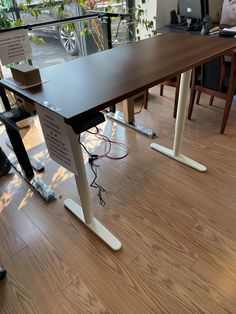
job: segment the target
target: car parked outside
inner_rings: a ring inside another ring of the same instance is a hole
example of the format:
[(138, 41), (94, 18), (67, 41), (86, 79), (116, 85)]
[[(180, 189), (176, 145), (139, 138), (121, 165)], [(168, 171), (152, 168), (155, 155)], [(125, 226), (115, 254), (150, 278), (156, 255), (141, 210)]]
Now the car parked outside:
[[(106, 25), (103, 20), (98, 20), (98, 18), (94, 18), (93, 20), (78, 22), (68, 25), (56, 23), (56, 25), (47, 25), (39, 28), (35, 27), (28, 33), (34, 38), (36, 36), (42, 38), (46, 37), (58, 39), (68, 55), (73, 56), (80, 56), (90, 54), (107, 48), (107, 40)], [(24, 25), (34, 24), (51, 21), (58, 21), (58, 9), (60, 6), (61, 1), (55, 2), (55, 6), (45, 6), (45, 2), (38, 0), (33, 0), (29, 6), (27, 11), (21, 10), (16, 10), (16, 5), (10, 8), (11, 19), (17, 19), (19, 16)], [(125, 2), (110, 2), (100, 1), (93, 9), (99, 11), (113, 10), (114, 12), (123, 13), (125, 10)], [(89, 11), (86, 11), (81, 7), (72, 3), (64, 6), (63, 14), (65, 18), (74, 17), (89, 14)], [(115, 19), (112, 24), (112, 33), (116, 36), (117, 27), (121, 26), (119, 21)], [(31, 15), (30, 11), (35, 8), (40, 8), (40, 14), (36, 17)], [(19, 6), (23, 4), (22, 0), (17, 0), (16, 4)], [(126, 37), (126, 30), (124, 30), (122, 38)]]

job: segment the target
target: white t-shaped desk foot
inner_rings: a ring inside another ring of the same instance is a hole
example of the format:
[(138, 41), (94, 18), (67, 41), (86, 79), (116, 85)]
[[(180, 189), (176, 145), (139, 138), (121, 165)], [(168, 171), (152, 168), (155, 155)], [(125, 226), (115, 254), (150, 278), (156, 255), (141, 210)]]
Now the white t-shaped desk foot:
[(181, 154), (180, 154), (176, 156), (174, 155), (174, 151), (171, 149), (165, 147), (158, 144), (153, 143), (149, 146), (155, 150), (156, 150), (169, 157), (176, 160), (176, 161), (180, 162), (201, 172), (205, 172), (207, 169), (205, 166), (185, 156)]
[(85, 221), (83, 211), (81, 207), (71, 199), (67, 199), (64, 201), (64, 205), (87, 227), (103, 241), (111, 248), (116, 251), (118, 251), (121, 247), (121, 243), (108, 229), (95, 218), (92, 218), (92, 222), (88, 224)]

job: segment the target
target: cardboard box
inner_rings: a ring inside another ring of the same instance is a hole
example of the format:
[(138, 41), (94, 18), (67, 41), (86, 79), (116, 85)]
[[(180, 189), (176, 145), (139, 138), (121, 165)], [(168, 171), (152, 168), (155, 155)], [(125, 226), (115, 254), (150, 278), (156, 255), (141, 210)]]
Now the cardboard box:
[(41, 83), (41, 78), (39, 70), (37, 67), (28, 65), (29, 64), (19, 64), (21, 65), (16, 65), (11, 67), (11, 71), (13, 78), (13, 79), (22, 84), (28, 86), (33, 85), (39, 83)]

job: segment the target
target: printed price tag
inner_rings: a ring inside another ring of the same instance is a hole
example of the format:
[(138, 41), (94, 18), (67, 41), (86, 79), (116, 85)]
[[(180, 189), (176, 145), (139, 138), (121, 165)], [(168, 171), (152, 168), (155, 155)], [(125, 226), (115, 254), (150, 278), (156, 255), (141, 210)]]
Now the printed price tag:
[(32, 50), (28, 36), (27, 30), (22, 29), (24, 30), (9, 31), (9, 32), (0, 33), (0, 58), (2, 65), (13, 63), (30, 59), (32, 59)]
[(36, 110), (38, 114), (40, 121), (45, 140), (48, 151), (51, 158), (64, 167), (75, 174), (78, 174), (76, 169), (75, 162), (71, 147), (68, 139), (67, 132), (67, 127), (64, 121), (63, 117), (57, 114), (55, 108), (49, 109), (45, 108), (37, 104), (36, 105)]

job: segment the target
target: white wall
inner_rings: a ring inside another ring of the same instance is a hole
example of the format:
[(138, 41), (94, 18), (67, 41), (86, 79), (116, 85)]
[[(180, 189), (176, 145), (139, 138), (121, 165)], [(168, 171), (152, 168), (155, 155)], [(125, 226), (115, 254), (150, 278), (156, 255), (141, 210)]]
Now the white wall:
[[(175, 10), (176, 10), (177, 13), (177, 8), (178, 0), (146, 0), (146, 4), (142, 4), (142, 0), (136, 0), (136, 7), (139, 3), (143, 9), (146, 10), (146, 17), (148, 20), (152, 20), (155, 15), (157, 18), (157, 27), (161, 27), (162, 26), (170, 23), (170, 11)], [(222, 6), (223, 2), (223, 0), (209, 0), (209, 7), (211, 16), (214, 17), (220, 10)], [(141, 38), (144, 38), (148, 36), (147, 32), (143, 29), (141, 29)]]
[[(157, 2), (157, 26), (159, 27), (168, 24), (170, 21), (170, 11), (172, 10), (176, 10), (177, 12), (177, 8), (178, 0), (156, 0)], [(213, 19), (221, 9), (222, 5), (224, 0), (209, 0), (209, 7), (210, 15), (211, 15)]]
[(157, 0), (157, 27), (161, 27), (162, 26), (170, 23), (170, 11), (175, 10), (176, 10), (177, 13), (177, 4), (178, 0)]
[(209, 8), (210, 14), (212, 18), (216, 18), (215, 17), (221, 9), (223, 4), (223, 0), (209, 0)]
[[(153, 20), (153, 17), (157, 17), (157, 27), (159, 27), (170, 23), (170, 11), (175, 10), (177, 11), (177, 1), (179, 0), (146, 0), (146, 4), (142, 4), (142, 0), (136, 0), (136, 8), (139, 4), (143, 10), (144, 8), (146, 14), (145, 15), (148, 20)], [(143, 38), (147, 37), (148, 35), (147, 31), (142, 28), (138, 27), (142, 30), (141, 31), (140, 37)]]
[[(143, 5), (142, 0), (136, 0), (135, 3), (135, 7), (138, 8), (138, 6), (141, 6), (141, 10), (142, 8), (145, 12), (144, 16), (142, 18), (146, 19), (150, 21), (154, 21), (154, 31), (156, 28), (156, 20), (152, 19), (157, 16), (157, 1), (160, 1), (158, 0), (144, 0), (146, 1)], [(147, 38), (150, 32), (146, 31), (146, 29), (140, 25), (138, 25), (138, 28), (140, 33), (137, 35), (142, 39)]]

